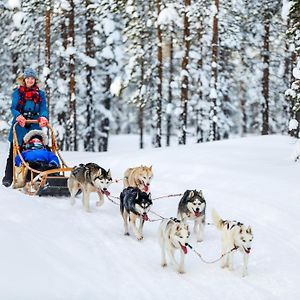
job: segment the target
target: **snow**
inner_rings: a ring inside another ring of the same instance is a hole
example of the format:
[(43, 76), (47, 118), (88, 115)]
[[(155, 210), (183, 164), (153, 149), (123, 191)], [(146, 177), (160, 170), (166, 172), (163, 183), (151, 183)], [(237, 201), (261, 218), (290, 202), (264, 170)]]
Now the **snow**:
[[(126, 299), (158, 300), (239, 299), (248, 300), (300, 299), (299, 249), (300, 245), (300, 235), (296, 232), (300, 225), (299, 186), (300, 164), (292, 162), (289, 157), (295, 145), (293, 138), (282, 136), (264, 136), (232, 139), (224, 141), (184, 146), (174, 146), (170, 148), (137, 150), (138, 137), (132, 136), (112, 137), (109, 153), (64, 152), (63, 157), (69, 165), (92, 161), (111, 171), (115, 179), (121, 178), (125, 168), (142, 164), (153, 166), (154, 174), (151, 190), (153, 197), (183, 192), (187, 189), (202, 189), (207, 202), (207, 221), (211, 222), (210, 211), (214, 207), (223, 218), (234, 219), (252, 225), (254, 241), (249, 263), (249, 276), (241, 278), (242, 257), (238, 254), (234, 257), (236, 269), (232, 272), (220, 268), (219, 264), (203, 264), (191, 250), (185, 257), (186, 274), (178, 274), (170, 267), (160, 268), (160, 251), (157, 234), (159, 222), (145, 223), (144, 240), (140, 241), (123, 235), (123, 225), (118, 206), (108, 201), (101, 207), (96, 207), (96, 194), (92, 195), (92, 213), (83, 212), (80, 197), (72, 208), (67, 198), (52, 198), (27, 196), (16, 190), (0, 187), (0, 238), (1, 242), (0, 299), (41, 299), (45, 300), (68, 299), (76, 300), (93, 299)], [(190, 244), (208, 260), (216, 259), (220, 254), (220, 233), (212, 226), (206, 225), (204, 242), (197, 244), (193, 235)], [(166, 217), (175, 216), (179, 197), (155, 200), (152, 210)], [(111, 185), (110, 194), (117, 196), (122, 189), (122, 183)], [(2, 158), (6, 157), (7, 144), (1, 143), (0, 154)], [(0, 161), (0, 169), (4, 170), (5, 158)], [(158, 218), (150, 215), (153, 220)]]
[(68, 57), (69, 56), (73, 55), (77, 52), (75, 47), (71, 46), (68, 46), (65, 51), (65, 53)]
[(84, 54), (85, 53), (79, 53), (78, 55), (80, 59), (90, 67), (95, 67), (97, 64), (97, 60)]
[(20, 28), (22, 27), (22, 22), (24, 17), (24, 13), (20, 11), (18, 12), (16, 12), (13, 16), (13, 22), (15, 27)]
[(105, 18), (103, 21), (103, 26), (105, 35), (107, 36), (115, 31), (115, 22), (112, 20), (108, 18)]
[(296, 79), (300, 79), (300, 68), (294, 68), (293, 71), (293, 75)]
[(212, 99), (216, 99), (217, 97), (217, 92), (215, 88), (211, 88), (210, 91), (210, 93), (209, 98)]
[(101, 53), (101, 56), (104, 58), (110, 60), (108, 59), (113, 59), (114, 57), (114, 55), (110, 46), (105, 46), (107, 47), (104, 47)]
[(7, 6), (9, 9), (20, 8), (21, 6), (20, 0), (8, 0), (6, 6), (7, 4)]
[(119, 76), (117, 76), (113, 81), (110, 87), (110, 91), (112, 95), (117, 96), (119, 96), (122, 88), (122, 78)]
[(282, 11), (281, 10), (281, 15), (283, 19), (283, 20), (287, 21), (290, 7), (291, 7), (291, 2), (288, 0), (283, 0)]
[(173, 4), (169, 3), (166, 8), (163, 9), (160, 13), (157, 20), (158, 25), (170, 25), (173, 23), (177, 25), (182, 25), (182, 20), (179, 16), (177, 11)]
[(289, 122), (289, 130), (296, 130), (297, 129), (299, 124), (297, 120), (295, 119), (291, 119)]

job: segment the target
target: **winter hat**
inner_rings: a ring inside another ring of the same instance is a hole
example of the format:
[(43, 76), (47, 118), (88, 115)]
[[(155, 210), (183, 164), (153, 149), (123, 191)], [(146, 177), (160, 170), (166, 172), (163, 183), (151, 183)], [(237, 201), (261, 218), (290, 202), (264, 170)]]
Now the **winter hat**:
[(24, 70), (24, 74), (23, 74), (25, 79), (31, 77), (35, 78), (36, 80), (37, 76), (37, 75), (35, 71), (31, 68), (27, 68)]
[(24, 143), (27, 143), (31, 141), (29, 140), (35, 139), (39, 139), (42, 143), (44, 145), (48, 145), (48, 138), (46, 134), (41, 130), (31, 130), (25, 135), (23, 139)]
[(29, 142), (25, 144), (24, 148), (27, 150), (33, 150), (40, 149), (44, 149), (45, 147), (42, 142), (40, 138), (36, 137), (31, 139), (30, 140)]

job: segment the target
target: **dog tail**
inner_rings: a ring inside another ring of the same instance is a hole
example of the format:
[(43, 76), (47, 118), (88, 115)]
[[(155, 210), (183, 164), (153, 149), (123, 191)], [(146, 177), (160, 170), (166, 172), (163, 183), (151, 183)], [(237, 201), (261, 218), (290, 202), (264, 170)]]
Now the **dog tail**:
[(211, 215), (214, 223), (217, 228), (217, 229), (221, 229), (222, 227), (223, 221), (215, 209), (213, 208), (211, 212)]
[(124, 174), (123, 181), (124, 188), (125, 188), (129, 186), (129, 181), (130, 171), (131, 169), (130, 168), (126, 170)]

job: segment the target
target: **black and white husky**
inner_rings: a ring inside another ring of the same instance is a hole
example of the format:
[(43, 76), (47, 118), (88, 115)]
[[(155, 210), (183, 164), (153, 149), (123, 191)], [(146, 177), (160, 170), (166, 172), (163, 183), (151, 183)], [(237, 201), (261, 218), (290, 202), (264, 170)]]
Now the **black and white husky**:
[(80, 189), (84, 195), (82, 200), (85, 210), (89, 212), (90, 210), (89, 200), (91, 192), (97, 192), (99, 199), (96, 206), (101, 206), (104, 202), (104, 194), (109, 195), (108, 188), (111, 183), (112, 183), (112, 179), (110, 170), (107, 171), (98, 165), (94, 163), (90, 163), (86, 164), (81, 164), (78, 166), (74, 167), (72, 171), (68, 180), (68, 186), (71, 196), (70, 200), (72, 205), (76, 204), (75, 203), (75, 196)]
[[(186, 243), (188, 243), (188, 239), (190, 235), (189, 229), (187, 224), (180, 220), (173, 218), (169, 219), (163, 219), (160, 225), (159, 230), (159, 240), (161, 248), (161, 266), (163, 267), (167, 266), (166, 253), (167, 253), (169, 257), (177, 272), (184, 273), (184, 261), (185, 255), (187, 251)], [(180, 253), (180, 260), (179, 264), (176, 262), (174, 254), (177, 249)]]
[(249, 256), (251, 249), (251, 243), (253, 239), (252, 231), (250, 226), (246, 227), (245, 225), (241, 223), (236, 221), (222, 220), (214, 208), (212, 211), (212, 218), (217, 229), (222, 230), (222, 255), (224, 255), (221, 261), (221, 267), (223, 268), (227, 267), (231, 270), (233, 270), (233, 251), (230, 250), (234, 249), (239, 250), (243, 255), (243, 259), (244, 263), (243, 268), (242, 275), (246, 276), (248, 272), (248, 262)]
[[(129, 220), (133, 232), (136, 238), (139, 240), (143, 239), (143, 233), (142, 233), (144, 222), (149, 219), (147, 214), (152, 206), (151, 193), (147, 194), (146, 192), (142, 192), (139, 188), (135, 187), (127, 187), (121, 192), (120, 197), (120, 211), (123, 218), (124, 222), (125, 235), (129, 235), (128, 226), (128, 220)], [(140, 221), (140, 225), (138, 230), (136, 224), (137, 219), (141, 220)]]
[(203, 234), (205, 222), (205, 218), (206, 202), (203, 195), (202, 191), (192, 190), (187, 190), (184, 194), (179, 203), (178, 208), (177, 217), (183, 221), (190, 220), (194, 220), (194, 231), (196, 235), (197, 241), (200, 242), (203, 240)]

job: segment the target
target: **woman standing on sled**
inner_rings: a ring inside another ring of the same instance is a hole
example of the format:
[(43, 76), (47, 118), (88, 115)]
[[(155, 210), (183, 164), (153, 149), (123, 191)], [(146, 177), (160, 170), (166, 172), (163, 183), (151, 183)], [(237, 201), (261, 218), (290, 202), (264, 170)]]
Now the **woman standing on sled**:
[[(11, 110), (13, 117), (12, 124), (9, 135), (8, 140), (10, 143), (9, 153), (5, 171), (5, 175), (2, 180), (2, 184), (8, 188), (12, 183), (13, 177), (13, 127), (16, 121), (19, 125), (15, 127), (19, 145), (22, 145), (23, 137), (31, 130), (36, 129), (40, 129), (48, 124), (48, 111), (46, 101), (45, 92), (39, 89), (38, 84), (38, 79), (35, 71), (31, 68), (26, 68), (23, 74), (17, 78), (17, 82), (19, 83), (19, 87), (13, 90), (12, 99)], [(26, 120), (38, 120), (38, 124), (26, 124)]]

